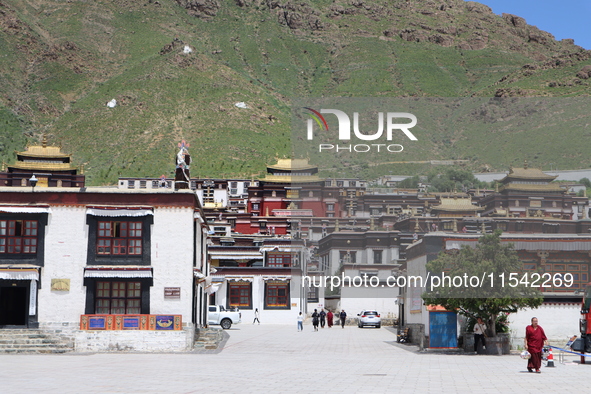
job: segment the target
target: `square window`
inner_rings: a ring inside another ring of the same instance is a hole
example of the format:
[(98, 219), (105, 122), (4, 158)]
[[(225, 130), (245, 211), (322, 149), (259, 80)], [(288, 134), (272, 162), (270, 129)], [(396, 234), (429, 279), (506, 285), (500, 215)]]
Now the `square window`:
[(102, 255), (142, 255), (142, 222), (128, 222), (120, 221), (106, 222), (102, 221), (97, 223), (97, 254)]
[(100, 314), (137, 314), (141, 313), (141, 282), (100, 281), (96, 282), (95, 299), (95, 313)]
[(268, 282), (266, 287), (265, 304), (266, 307), (284, 308), (288, 308), (288, 299), (289, 291), (287, 283)]
[(229, 307), (251, 307), (251, 284), (248, 282), (231, 282), (228, 287), (229, 297)]
[(36, 254), (37, 250), (38, 221), (34, 220), (0, 220), (0, 254), (4, 253), (9, 254)]

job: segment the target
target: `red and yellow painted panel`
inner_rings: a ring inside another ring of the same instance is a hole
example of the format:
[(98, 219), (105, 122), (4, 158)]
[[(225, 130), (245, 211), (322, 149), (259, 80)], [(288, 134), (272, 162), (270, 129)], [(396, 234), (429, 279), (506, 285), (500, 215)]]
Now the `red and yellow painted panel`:
[(182, 330), (182, 315), (149, 315), (145, 314), (135, 315), (100, 315), (91, 314), (87, 315), (81, 315), (80, 326), (80, 330), (162, 330), (175, 331)]

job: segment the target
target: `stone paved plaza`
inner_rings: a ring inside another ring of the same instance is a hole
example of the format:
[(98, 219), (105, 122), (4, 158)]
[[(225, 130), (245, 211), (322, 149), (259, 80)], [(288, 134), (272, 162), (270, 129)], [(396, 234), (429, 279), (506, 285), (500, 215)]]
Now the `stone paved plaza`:
[(0, 393), (7, 393), (133, 393), (272, 392), (404, 392), (429, 393), (454, 392), (466, 393), (470, 392), (487, 393), (510, 392), (521, 393), (586, 392), (591, 371), (591, 365), (579, 365), (577, 356), (567, 357), (564, 365), (555, 360), (556, 368), (542, 367), (542, 374), (526, 373), (526, 362), (515, 355), (501, 356), (419, 353), (416, 347), (396, 344), (394, 331), (389, 327), (360, 329), (354, 326), (326, 328), (314, 333), (308, 324), (303, 332), (297, 333), (295, 322), (293, 326), (240, 324), (227, 331), (231, 336), (219, 354), (76, 354), (54, 355), (0, 355)]

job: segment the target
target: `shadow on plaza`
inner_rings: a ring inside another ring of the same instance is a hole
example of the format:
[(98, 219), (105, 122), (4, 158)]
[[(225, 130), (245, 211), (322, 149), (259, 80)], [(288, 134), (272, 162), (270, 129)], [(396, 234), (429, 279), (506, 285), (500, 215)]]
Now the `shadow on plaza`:
[(393, 341), (383, 341), (387, 344), (411, 353), (418, 354), (427, 354), (434, 355), (432, 354), (451, 355), (470, 355), (475, 356), (486, 355), (484, 354), (476, 354), (472, 352), (467, 352), (462, 348), (435, 349), (431, 348), (422, 348), (418, 345), (414, 343), (401, 343), (396, 340), (397, 330), (395, 327), (386, 327), (387, 330), (393, 333), (394, 339)]

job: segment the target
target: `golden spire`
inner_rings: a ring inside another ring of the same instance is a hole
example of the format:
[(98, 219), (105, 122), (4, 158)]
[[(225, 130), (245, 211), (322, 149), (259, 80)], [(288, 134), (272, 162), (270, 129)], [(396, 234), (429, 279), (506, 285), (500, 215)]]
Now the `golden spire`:
[(43, 133), (42, 138), (42, 147), (45, 148), (47, 147), (47, 137), (45, 133)]
[(524, 160), (524, 169), (528, 169), (528, 164), (527, 160)]

